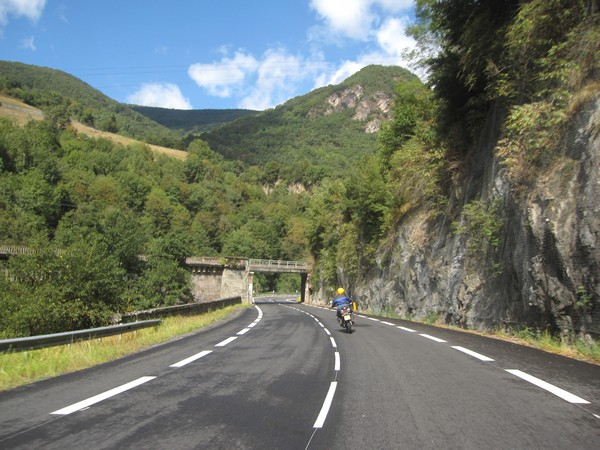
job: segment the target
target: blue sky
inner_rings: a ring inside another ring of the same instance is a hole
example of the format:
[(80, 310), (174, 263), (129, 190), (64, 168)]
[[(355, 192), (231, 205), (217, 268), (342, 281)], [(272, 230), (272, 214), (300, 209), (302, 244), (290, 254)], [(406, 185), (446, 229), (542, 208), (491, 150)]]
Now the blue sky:
[(405, 27), (413, 18), (414, 0), (48, 0), (0, 0), (0, 59), (48, 67), (65, 71), (81, 79), (110, 97), (120, 102), (180, 109), (241, 108), (264, 110), (325, 85), (338, 83), (368, 64), (397, 65), (407, 67), (405, 52), (414, 46), (413, 40), (405, 35)]

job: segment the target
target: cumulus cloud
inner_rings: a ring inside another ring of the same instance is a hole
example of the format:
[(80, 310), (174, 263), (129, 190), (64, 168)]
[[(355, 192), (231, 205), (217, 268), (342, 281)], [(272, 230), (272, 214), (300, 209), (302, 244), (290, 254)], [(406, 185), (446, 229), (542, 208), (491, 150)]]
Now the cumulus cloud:
[(201, 87), (206, 89), (211, 95), (224, 98), (231, 97), (236, 88), (243, 84), (247, 76), (257, 70), (259, 62), (251, 55), (238, 51), (233, 58), (225, 57), (217, 62), (206, 64), (199, 63), (191, 65), (188, 70), (189, 76)]
[[(395, 14), (412, 7), (414, 0), (310, 0), (310, 6), (324, 22), (326, 33), (333, 37), (337, 35), (361, 41), (365, 41), (371, 38), (373, 31), (385, 16), (389, 14)], [(325, 34), (321, 31), (320, 35)]]
[(376, 32), (376, 38), (379, 45), (383, 52), (388, 55), (401, 56), (408, 50), (413, 49), (416, 45), (415, 40), (411, 37), (406, 35), (406, 28), (408, 24), (408, 18), (406, 17), (401, 18), (391, 17), (384, 21), (382, 25)]
[[(304, 94), (309, 90), (331, 84), (338, 84), (364, 67), (371, 64), (408, 66), (406, 52), (415, 46), (413, 39), (405, 35), (409, 20), (407, 15), (414, 4), (414, 0), (310, 0), (310, 8), (315, 11), (318, 21), (317, 26), (307, 30), (313, 53), (309, 56), (299, 56), (291, 54), (284, 48), (271, 48), (258, 57), (240, 49), (232, 54), (222, 48), (222, 59), (209, 63), (199, 63), (191, 65), (188, 70), (189, 76), (210, 95), (225, 98), (238, 98), (238, 108), (262, 110), (281, 104), (292, 96)], [(331, 61), (326, 63), (327, 45), (334, 43), (339, 47), (350, 43), (366, 44), (362, 53), (353, 60)]]
[(184, 97), (177, 85), (169, 83), (146, 83), (136, 92), (130, 95), (127, 99), (128, 103), (137, 105), (158, 107), (178, 109), (192, 109), (192, 106), (188, 99)]
[(306, 83), (307, 78), (313, 76), (324, 65), (317, 59), (311, 61), (291, 54), (284, 48), (274, 48), (266, 50), (259, 58), (239, 50), (231, 57), (224, 55), (221, 60), (210, 64), (193, 64), (187, 72), (194, 81), (211, 95), (225, 98), (234, 96), (240, 98), (238, 107), (247, 109), (262, 110), (270, 108), (287, 100), (297, 92), (299, 85)]
[(7, 24), (10, 16), (17, 18), (24, 17), (36, 22), (38, 21), (41, 16), (47, 0), (0, 0), (0, 26), (3, 26)]

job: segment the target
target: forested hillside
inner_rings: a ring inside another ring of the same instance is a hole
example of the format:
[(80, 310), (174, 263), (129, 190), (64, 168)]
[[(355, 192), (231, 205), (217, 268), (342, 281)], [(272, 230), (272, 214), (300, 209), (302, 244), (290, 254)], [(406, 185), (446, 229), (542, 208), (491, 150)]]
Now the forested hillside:
[(212, 130), (237, 119), (245, 116), (258, 114), (258, 111), (239, 109), (232, 109), (220, 110), (212, 109), (190, 110), (180, 110), (146, 106), (130, 105), (133, 110), (170, 129), (179, 131), (183, 135), (198, 134)]
[(279, 171), (287, 181), (299, 181), (311, 184), (324, 177), (340, 173), (357, 163), (364, 155), (374, 154), (376, 143), (376, 137), (382, 122), (389, 120), (396, 85), (408, 82), (420, 83), (417, 77), (405, 69), (398, 67), (368, 66), (338, 85), (320, 88), (306, 95), (294, 98), (275, 108), (256, 115), (242, 118), (199, 136), (209, 144), (212, 149), (228, 158), (252, 164), (269, 164), (272, 171)]
[(367, 160), (346, 178), (321, 184), (311, 196), (309, 242), (318, 262), (319, 297), (325, 300), (341, 280), (362, 304), (376, 311), (473, 328), (514, 330), (533, 336), (545, 333), (565, 339), (581, 338), (587, 340), (600, 338), (600, 271), (598, 204), (600, 141), (600, 10), (596, 0), (504, 0), (481, 2), (462, 0), (426, 1), (417, 1), (418, 22), (411, 31), (419, 43), (423, 65), (428, 71), (432, 90), (399, 88), (393, 119), (380, 135), (378, 155)]
[(67, 122), (71, 117), (84, 124), (101, 130), (119, 134), (149, 143), (177, 149), (185, 149), (180, 133), (158, 124), (135, 111), (128, 106), (116, 102), (77, 78), (58, 70), (24, 64), (16, 62), (0, 61), (0, 91), (44, 111), (48, 118), (52, 117), (55, 122)]
[[(31, 122), (22, 128), (2, 118), (0, 125), (0, 232), (3, 244), (25, 245), (33, 252), (25, 256), (11, 257), (4, 267), (0, 281), (0, 337), (9, 337), (48, 333), (108, 324), (115, 313), (192, 301), (189, 289), (189, 272), (184, 266), (185, 256), (226, 255), (273, 259), (303, 259), (305, 255), (303, 210), (306, 202), (305, 195), (288, 193), (286, 186), (271, 186), (267, 194), (262, 182), (260, 168), (250, 168), (241, 172), (200, 141), (191, 142), (185, 161), (154, 154), (143, 145), (125, 147), (106, 140), (77, 135), (72, 129), (61, 129), (48, 120)], [(268, 279), (257, 275), (255, 282), (258, 290), (297, 290), (299, 280), (282, 277)]]

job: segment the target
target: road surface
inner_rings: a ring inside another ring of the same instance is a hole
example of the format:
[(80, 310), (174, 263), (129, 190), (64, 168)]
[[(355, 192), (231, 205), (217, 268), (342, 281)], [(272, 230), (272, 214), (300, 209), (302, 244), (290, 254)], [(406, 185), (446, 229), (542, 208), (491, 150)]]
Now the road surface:
[(349, 336), (336, 322), (334, 310), (266, 298), (228, 320), (179, 339), (100, 366), (0, 393), (0, 449), (294, 449), (451, 449), (600, 448), (600, 367), (504, 342), (469, 334), (398, 320), (369, 317), (359, 314), (353, 333)]

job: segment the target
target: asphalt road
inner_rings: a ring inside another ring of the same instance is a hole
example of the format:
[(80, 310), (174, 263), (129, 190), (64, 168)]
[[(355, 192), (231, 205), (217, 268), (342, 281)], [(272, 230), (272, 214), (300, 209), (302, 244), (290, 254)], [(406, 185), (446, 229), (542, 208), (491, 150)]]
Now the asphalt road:
[(396, 320), (377, 320), (359, 315), (353, 334), (348, 335), (337, 325), (334, 311), (290, 302), (277, 302), (267, 298), (224, 322), (172, 342), (100, 366), (0, 393), (0, 449), (335, 449), (450, 449), (600, 448), (600, 367), (488, 338)]

